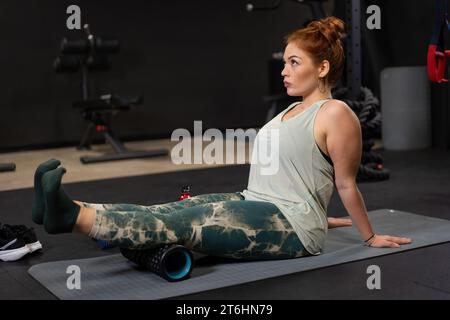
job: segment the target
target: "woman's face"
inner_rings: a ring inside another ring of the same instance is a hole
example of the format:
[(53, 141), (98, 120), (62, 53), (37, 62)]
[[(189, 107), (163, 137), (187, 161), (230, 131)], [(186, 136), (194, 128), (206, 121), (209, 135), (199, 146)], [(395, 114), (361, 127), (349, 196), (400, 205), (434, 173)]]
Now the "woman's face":
[(284, 60), (285, 64), (281, 74), (284, 79), (284, 83), (287, 90), (287, 94), (290, 96), (306, 96), (318, 88), (319, 76), (322, 76), (323, 71), (315, 65), (310, 57), (302, 50), (294, 44), (290, 43), (286, 47), (284, 54)]

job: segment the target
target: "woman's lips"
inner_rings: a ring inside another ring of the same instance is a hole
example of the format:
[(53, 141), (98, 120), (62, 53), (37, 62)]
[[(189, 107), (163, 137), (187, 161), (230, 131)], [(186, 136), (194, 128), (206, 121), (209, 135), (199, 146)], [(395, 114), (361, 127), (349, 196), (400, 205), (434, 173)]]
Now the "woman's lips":
[(291, 86), (291, 83), (285, 81), (284, 84), (285, 87), (287, 87)]

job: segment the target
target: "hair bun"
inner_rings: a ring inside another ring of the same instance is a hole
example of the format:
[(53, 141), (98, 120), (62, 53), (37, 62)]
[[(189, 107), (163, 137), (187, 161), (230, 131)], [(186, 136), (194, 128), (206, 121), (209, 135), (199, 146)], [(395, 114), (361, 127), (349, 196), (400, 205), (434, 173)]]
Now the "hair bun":
[(310, 26), (317, 29), (329, 42), (333, 43), (342, 40), (347, 36), (345, 32), (345, 23), (341, 19), (334, 17), (328, 17), (323, 19), (311, 22)]
[(323, 61), (327, 60), (330, 65), (330, 69), (326, 77), (325, 81), (328, 86), (332, 88), (341, 80), (345, 61), (345, 53), (343, 43), (340, 41), (346, 37), (345, 30), (345, 23), (337, 17), (329, 17), (324, 19), (310, 22), (307, 26), (294, 31), (286, 37), (286, 45), (291, 45), (305, 52), (311, 59), (315, 66), (319, 66)]

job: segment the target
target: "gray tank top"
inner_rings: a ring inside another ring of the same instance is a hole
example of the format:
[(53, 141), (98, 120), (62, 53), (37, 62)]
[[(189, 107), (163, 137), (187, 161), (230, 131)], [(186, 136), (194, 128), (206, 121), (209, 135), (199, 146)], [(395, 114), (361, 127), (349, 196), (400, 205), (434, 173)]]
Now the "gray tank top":
[[(318, 255), (322, 252), (328, 228), (327, 219), (327, 209), (334, 187), (334, 168), (326, 158), (317, 145), (314, 136), (314, 123), (317, 113), (322, 105), (329, 100), (320, 100), (302, 112), (287, 120), (281, 121), (283, 115), (300, 103), (293, 103), (264, 126), (258, 133), (254, 142), (248, 185), (242, 193), (246, 200), (271, 202), (276, 205), (291, 224), (296, 233), (308, 252), (314, 255)], [(267, 168), (267, 162), (262, 163), (255, 158), (257, 146), (270, 145), (271, 134), (263, 134), (263, 132), (273, 132), (272, 128), (279, 134), (279, 163), (277, 172), (269, 174), (261, 174), (263, 167)]]

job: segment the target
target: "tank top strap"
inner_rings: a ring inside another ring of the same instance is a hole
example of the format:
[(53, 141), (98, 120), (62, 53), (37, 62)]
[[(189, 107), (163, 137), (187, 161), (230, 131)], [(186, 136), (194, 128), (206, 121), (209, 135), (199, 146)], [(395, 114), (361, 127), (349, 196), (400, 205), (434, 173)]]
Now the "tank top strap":
[(323, 99), (325, 100), (320, 100), (317, 102), (316, 103), (315, 108), (315, 112), (317, 112), (320, 108), (321, 107), (327, 102), (331, 100), (332, 99)]

